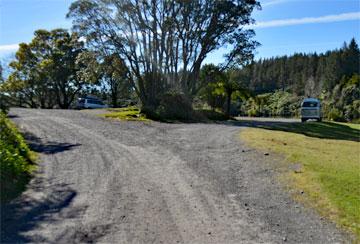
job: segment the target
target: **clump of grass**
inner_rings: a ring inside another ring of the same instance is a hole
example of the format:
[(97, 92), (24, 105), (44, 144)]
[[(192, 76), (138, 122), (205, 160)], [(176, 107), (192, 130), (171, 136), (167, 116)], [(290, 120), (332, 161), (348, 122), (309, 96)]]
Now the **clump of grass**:
[(36, 158), (35, 154), (31, 152), (25, 141), (15, 126), (4, 114), (0, 113), (0, 176), (1, 202), (7, 202), (20, 194), (24, 190), (26, 185), (30, 180), (32, 171), (36, 168), (34, 163)]
[[(286, 159), (283, 166), (281, 179), (291, 188), (296, 189), (296, 192), (303, 191), (307, 194), (294, 194), (295, 199), (318, 210), (320, 214), (335, 222), (340, 226), (355, 233), (358, 240), (360, 240), (360, 169), (359, 142), (354, 141), (353, 135), (349, 135), (348, 141), (344, 137), (342, 131), (334, 131), (334, 134), (342, 135), (337, 139), (322, 139), (305, 135), (301, 131), (293, 132), (277, 131), (265, 129), (253, 128), (249, 128), (241, 133), (241, 138), (245, 140), (249, 145), (262, 150), (269, 150), (284, 155)], [(303, 165), (300, 173), (292, 170), (290, 166), (295, 163)], [(360, 131), (359, 125), (349, 125), (354, 129)], [(321, 130), (317, 132), (321, 135)], [(344, 127), (336, 127), (340, 129)]]
[(116, 119), (130, 121), (149, 121), (145, 114), (141, 113), (141, 110), (138, 108), (134, 106), (130, 106), (132, 107), (120, 108), (116, 108), (106, 109), (110, 112), (107, 113), (101, 114), (99, 115), (106, 118), (111, 118)]

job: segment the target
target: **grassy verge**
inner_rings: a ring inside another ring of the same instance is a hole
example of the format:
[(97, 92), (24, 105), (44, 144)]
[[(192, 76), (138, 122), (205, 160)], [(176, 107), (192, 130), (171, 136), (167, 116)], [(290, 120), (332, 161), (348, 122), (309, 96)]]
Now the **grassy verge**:
[[(114, 108), (106, 109), (107, 112), (99, 115), (103, 117), (128, 121), (147, 121), (156, 120), (164, 122), (171, 122), (182, 121), (175, 119), (163, 118), (159, 115), (155, 116), (151, 119), (146, 116), (145, 114), (141, 113), (140, 109), (134, 106), (129, 107), (121, 108)], [(188, 120), (187, 122), (205, 122), (209, 120), (223, 121), (229, 119), (225, 115), (219, 112), (208, 110), (195, 110), (193, 118)]]
[(141, 113), (140, 109), (134, 106), (130, 106), (132, 107), (120, 108), (115, 108), (107, 109), (108, 112), (103, 114), (100, 114), (100, 116), (107, 118), (117, 119), (121, 120), (132, 121), (149, 121), (149, 120), (145, 115)]
[(23, 138), (14, 125), (4, 114), (0, 113), (0, 180), (1, 202), (7, 202), (20, 194), (24, 190), (26, 185), (30, 179), (31, 173), (34, 169), (35, 155), (28, 147)]
[[(329, 123), (300, 123), (298, 124), (283, 124), (279, 127), (275, 125), (268, 128), (249, 128), (242, 132), (240, 136), (251, 146), (263, 150), (270, 150), (286, 157), (284, 164), (281, 171), (281, 179), (291, 188), (296, 190), (294, 194), (295, 199), (307, 205), (315, 208), (322, 215), (335, 222), (340, 226), (354, 233), (360, 242), (360, 145), (359, 141), (360, 125), (351, 124)], [(302, 190), (306, 194), (297, 194)], [(328, 131), (330, 126), (333, 131)]]

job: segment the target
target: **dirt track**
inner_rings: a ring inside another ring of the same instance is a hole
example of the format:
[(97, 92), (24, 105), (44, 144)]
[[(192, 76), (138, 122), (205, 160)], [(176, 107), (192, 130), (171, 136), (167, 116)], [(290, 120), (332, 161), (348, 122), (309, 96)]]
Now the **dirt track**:
[(266, 243), (325, 243), (346, 242), (346, 237), (331, 224), (325, 222), (314, 213), (293, 202), (275, 180), (274, 168), (276, 157), (266, 156), (243, 145), (238, 136), (242, 128), (239, 124), (174, 124), (108, 121), (83, 111), (12, 109), (11, 116), (23, 131), (28, 132), (27, 136), (33, 148), (40, 153), (40, 169), (26, 192), (18, 199), (6, 206), (2, 206), (1, 227), (1, 242), (51, 242), (62, 243), (85, 242), (118, 243)]

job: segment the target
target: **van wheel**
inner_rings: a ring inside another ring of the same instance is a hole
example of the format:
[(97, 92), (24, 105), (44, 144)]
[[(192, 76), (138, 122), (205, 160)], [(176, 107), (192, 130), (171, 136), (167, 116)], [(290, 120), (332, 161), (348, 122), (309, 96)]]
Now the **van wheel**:
[(301, 118), (301, 122), (303, 122), (303, 123), (307, 121), (307, 119), (303, 118)]

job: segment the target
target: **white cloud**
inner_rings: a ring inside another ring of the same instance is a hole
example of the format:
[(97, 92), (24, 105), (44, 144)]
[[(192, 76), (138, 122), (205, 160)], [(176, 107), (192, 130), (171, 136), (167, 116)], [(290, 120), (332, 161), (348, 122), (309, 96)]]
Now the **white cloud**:
[(280, 49), (286, 49), (310, 47), (322, 47), (331, 45), (333, 46), (337, 45), (339, 46), (343, 43), (335, 42), (322, 42), (318, 43), (308, 43), (290, 44), (282, 44), (278, 45), (268, 46), (262, 47), (264, 46), (259, 47), (259, 49), (264, 50), (269, 50), (282, 48)]
[(334, 15), (329, 15), (317, 17), (307, 17), (295, 19), (286, 19), (278, 20), (262, 21), (258, 22), (255, 24), (250, 26), (250, 28), (260, 28), (277, 27), (284, 26), (299, 25), (304, 24), (321, 23), (325, 23), (336, 22), (354, 20), (360, 20), (360, 12), (348, 12), (350, 13), (345, 13)]
[(15, 52), (19, 47), (19, 45), (17, 44), (10, 44), (8, 45), (0, 45), (0, 52)]
[(289, 0), (271, 0), (269, 1), (262, 1), (260, 2), (262, 7), (264, 7), (280, 4), (285, 2), (289, 2)]

